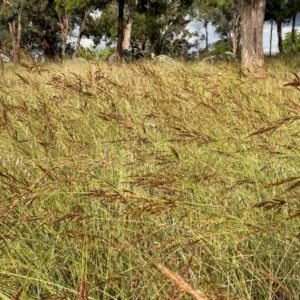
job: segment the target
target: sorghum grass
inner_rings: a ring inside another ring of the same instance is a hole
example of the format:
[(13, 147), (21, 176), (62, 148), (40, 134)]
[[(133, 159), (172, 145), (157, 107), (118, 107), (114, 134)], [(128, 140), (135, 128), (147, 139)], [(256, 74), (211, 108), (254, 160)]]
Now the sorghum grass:
[(300, 291), (299, 229), (300, 145), (300, 93), (294, 86), (284, 86), (295, 79), (291, 71), (270, 59), (268, 72), (246, 77), (236, 65), (209, 66), (198, 63), (151, 64), (146, 62), (120, 66), (103, 63), (84, 62), (40, 65), (30, 60), (19, 66), (3, 66), (0, 85), (0, 299), (192, 299), (299, 299)]

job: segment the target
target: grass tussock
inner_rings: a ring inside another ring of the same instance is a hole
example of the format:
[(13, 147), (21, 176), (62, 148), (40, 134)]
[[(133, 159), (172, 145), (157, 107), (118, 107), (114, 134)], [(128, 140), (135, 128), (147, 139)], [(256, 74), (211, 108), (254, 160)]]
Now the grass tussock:
[(235, 66), (206, 66), (199, 64), (154, 65), (143, 63), (119, 67), (102, 63), (66, 63), (62, 65), (40, 65), (30, 62), (19, 68), (4, 66), (0, 84), (0, 299), (228, 299), (299, 299), (300, 291), (299, 239), (300, 147), (300, 95), (298, 89), (285, 85), (298, 79), (289, 72), (282, 72), (276, 64), (268, 73), (253, 77), (244, 77)]

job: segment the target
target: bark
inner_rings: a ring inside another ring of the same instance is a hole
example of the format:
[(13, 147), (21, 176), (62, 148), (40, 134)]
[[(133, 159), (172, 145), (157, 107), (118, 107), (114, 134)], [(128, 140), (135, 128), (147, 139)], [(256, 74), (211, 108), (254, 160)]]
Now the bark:
[(240, 25), (240, 14), (238, 11), (233, 14), (232, 22), (233, 22), (232, 34), (231, 38), (232, 44), (232, 52), (235, 57), (237, 55), (240, 39), (240, 30), (241, 32)]
[(150, 39), (150, 55), (151, 59), (154, 59), (155, 55), (155, 48), (157, 41), (158, 40)]
[(126, 22), (125, 28), (124, 31), (123, 48), (123, 50), (129, 50), (130, 48), (131, 31), (132, 31), (133, 18), (131, 19), (130, 17), (130, 19), (128, 18)]
[(242, 68), (254, 72), (263, 67), (264, 67), (263, 37), (263, 29), (264, 19), (266, 4), (266, 0), (240, 0), (239, 5), (241, 17), (241, 29), (242, 47), (242, 51), (241, 60)]
[(160, 54), (162, 55), (164, 52), (167, 39), (168, 35), (171, 34), (170, 30), (169, 30), (172, 26), (173, 25), (173, 21), (169, 22), (171, 23), (165, 25), (163, 30), (161, 30), (161, 47)]
[(86, 23), (88, 18), (90, 14), (95, 8), (95, 6), (93, 5), (86, 7), (82, 20), (79, 26), (79, 33), (76, 40), (75, 51), (73, 55), (73, 58), (75, 58), (80, 48), (81, 41), (85, 27), (86, 27)]
[(70, 15), (68, 14), (66, 14), (62, 16), (59, 16), (59, 20), (58, 24), (60, 28), (61, 32), (62, 40), (62, 51), (61, 56), (62, 54), (62, 59), (65, 60), (66, 56), (67, 39), (70, 34), (71, 29), (70, 26)]
[(269, 53), (270, 58), (272, 54), (272, 44), (273, 32), (274, 24), (273, 20), (271, 20), (271, 24), (270, 35), (270, 41), (269, 48), (270, 46)]
[(164, 52), (165, 45), (168, 32), (167, 30), (163, 33), (162, 38), (161, 46), (160, 53), (162, 55)]
[(280, 21), (275, 22), (277, 23), (277, 31), (278, 41), (278, 45), (279, 53), (283, 54), (284, 52), (283, 47), (282, 32), (282, 22)]
[(129, 13), (127, 18), (125, 27), (124, 32), (123, 46), (123, 50), (129, 50), (130, 46), (131, 34), (134, 17), (136, 9), (138, 2), (137, 0), (134, 0), (132, 4), (129, 8)]
[(54, 33), (48, 33), (45, 29), (42, 34), (43, 36), (42, 46), (43, 48), (44, 56), (51, 59), (55, 57), (56, 54), (54, 48), (54, 44), (52, 40), (52, 34)]
[(204, 24), (205, 32), (205, 50), (207, 54), (209, 51), (208, 35), (208, 21), (204, 21), (203, 26)]
[(292, 47), (292, 51), (296, 51), (296, 33), (295, 29), (296, 21), (296, 14), (294, 14), (292, 20), (292, 26), (291, 37)]
[(20, 14), (18, 14), (17, 19), (13, 19), (13, 21), (9, 22), (9, 30), (12, 43), (13, 57), (13, 61), (14, 63), (18, 63), (20, 59), (20, 47), (21, 43), (22, 27), (22, 15)]
[(119, 0), (119, 4), (118, 23), (118, 32), (117, 51), (117, 59), (120, 63), (122, 62), (123, 54), (123, 47), (122, 47), (124, 36), (123, 30), (124, 12), (124, 0)]

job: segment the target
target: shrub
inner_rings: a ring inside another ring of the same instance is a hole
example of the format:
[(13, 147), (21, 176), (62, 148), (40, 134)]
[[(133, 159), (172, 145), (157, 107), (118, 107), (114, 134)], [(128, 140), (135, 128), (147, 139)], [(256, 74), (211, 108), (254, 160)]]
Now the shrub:
[(88, 60), (91, 60), (99, 57), (99, 51), (95, 46), (91, 46), (87, 48), (80, 48), (79, 52), (78, 50), (78, 55)]
[(115, 50), (109, 47), (107, 47), (103, 50), (99, 50), (94, 46), (92, 46), (88, 48), (81, 48), (78, 53), (80, 57), (82, 57), (88, 60), (101, 59), (106, 59), (110, 56), (115, 52)]
[(105, 49), (100, 52), (99, 57), (101, 59), (106, 59), (111, 56), (111, 55), (115, 53), (115, 49), (114, 49), (110, 47), (106, 47)]
[(299, 30), (296, 29), (295, 31), (296, 43), (296, 47), (294, 50), (292, 47), (292, 32), (288, 32), (285, 37), (283, 41), (283, 47), (285, 52), (288, 53), (294, 51), (299, 52), (300, 50), (300, 34)]
[(231, 52), (232, 50), (229, 42), (225, 41), (217, 41), (213, 46), (213, 50), (211, 52), (212, 55), (216, 55), (227, 52)]

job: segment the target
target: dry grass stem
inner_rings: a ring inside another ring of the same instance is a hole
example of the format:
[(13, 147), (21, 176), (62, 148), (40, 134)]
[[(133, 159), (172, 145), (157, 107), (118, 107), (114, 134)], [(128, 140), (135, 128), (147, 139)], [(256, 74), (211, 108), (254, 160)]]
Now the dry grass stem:
[[(166, 299), (170, 300), (201, 299), (231, 300), (244, 299), (280, 299), (299, 300), (300, 290), (299, 238), (300, 218), (300, 137), (299, 124), (300, 120), (299, 95), (299, 75), (294, 73), (299, 61), (295, 58), (282, 61), (270, 57), (268, 73), (257, 76), (240, 76), (238, 65), (230, 64), (208, 66), (198, 62), (175, 62), (167, 65), (148, 62), (119, 66), (103, 62), (72, 60), (60, 64), (50, 63), (40, 64), (24, 55), (21, 66), (10, 64), (1, 65), (0, 92), (0, 299), (64, 299), (97, 300)], [(293, 74), (293, 84), (286, 84)], [(193, 287), (201, 287), (201, 293)]]
[(187, 293), (191, 295), (194, 299), (199, 300), (209, 300), (209, 298), (201, 292), (197, 291), (180, 276), (177, 274), (173, 272), (166, 267), (159, 263), (156, 263), (157, 268), (159, 269), (167, 276), (177, 285), (183, 290)]

